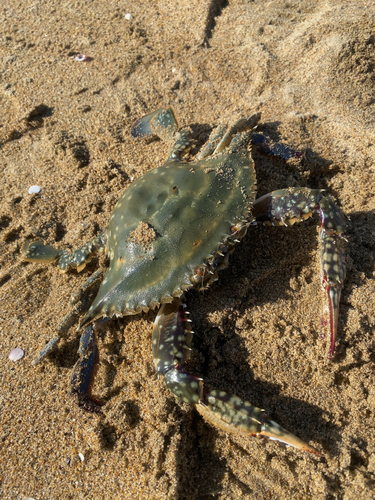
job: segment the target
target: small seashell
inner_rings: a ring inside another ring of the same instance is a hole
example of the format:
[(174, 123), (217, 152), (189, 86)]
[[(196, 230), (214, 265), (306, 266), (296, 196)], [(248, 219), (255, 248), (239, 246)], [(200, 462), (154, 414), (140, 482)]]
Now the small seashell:
[(23, 358), (25, 353), (24, 352), (21, 348), (16, 348), (12, 350), (9, 355), (9, 359), (13, 361), (18, 361)]
[(88, 56), (84, 54), (78, 54), (75, 58), (76, 61), (83, 62), (87, 60), (88, 58)]
[(132, 15), (129, 13), (128, 12), (125, 16), (126, 21), (127, 20), (131, 20)]
[(80, 452), (79, 451), (78, 455), (82, 463), (84, 461), (85, 459), (84, 455)]
[(34, 185), (30, 187), (28, 191), (29, 194), (40, 193), (41, 191), (41, 187), (37, 185)]

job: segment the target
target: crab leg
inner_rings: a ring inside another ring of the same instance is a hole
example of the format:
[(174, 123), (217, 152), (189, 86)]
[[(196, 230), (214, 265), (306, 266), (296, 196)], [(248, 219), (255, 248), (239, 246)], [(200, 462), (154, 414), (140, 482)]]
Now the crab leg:
[(51, 263), (57, 261), (58, 266), (63, 273), (71, 269), (76, 268), (78, 272), (82, 271), (85, 267), (92, 259), (96, 255), (104, 251), (107, 241), (107, 232), (105, 231), (81, 247), (75, 250), (71, 253), (65, 250), (58, 250), (49, 245), (45, 245), (40, 241), (29, 241), (23, 246), (22, 251), (24, 260), (31, 262)]
[(339, 303), (346, 272), (345, 249), (345, 238), (344, 234), (345, 220), (343, 213), (332, 198), (326, 194), (324, 190), (304, 188), (291, 188), (268, 193), (255, 201), (252, 209), (252, 213), (256, 221), (266, 224), (288, 226), (308, 218), (316, 212), (320, 215), (321, 229), (321, 262), (322, 286), (326, 294), (328, 302), (331, 339), (330, 340), (329, 358), (334, 354), (338, 324)]
[(80, 343), (78, 351), (79, 355), (79, 358), (75, 364), (71, 378), (71, 394), (77, 396), (79, 405), (88, 411), (96, 412), (100, 412), (100, 407), (103, 403), (93, 398), (91, 394), (91, 390), (96, 370), (98, 359), (98, 351), (95, 336), (95, 327), (91, 324), (85, 327), (85, 329), (80, 339)]
[(229, 128), (223, 125), (219, 125), (216, 129), (214, 129), (210, 136), (207, 145), (203, 149), (198, 156), (199, 161), (225, 149), (230, 145), (233, 138), (238, 134), (245, 131), (250, 130), (255, 128), (260, 119), (260, 113), (256, 113), (249, 117), (248, 119), (242, 118), (233, 123)]
[(132, 126), (131, 131), (132, 136), (136, 138), (149, 138), (156, 135), (165, 141), (172, 141), (178, 129), (178, 123), (174, 112), (172, 108), (161, 108), (138, 119)]
[[(107, 240), (107, 232), (105, 231), (78, 249), (75, 250), (71, 253), (65, 250), (59, 250), (40, 241), (30, 241), (26, 242), (22, 249), (23, 256), (24, 260), (31, 262), (46, 263), (51, 263), (56, 261), (61, 271), (65, 272), (72, 268), (76, 268), (80, 272), (93, 257), (99, 253), (104, 251)], [(80, 287), (79, 292), (71, 296), (70, 305), (76, 304), (74, 308), (65, 316), (57, 328), (57, 335), (51, 339), (34, 361), (34, 365), (37, 365), (46, 355), (52, 351), (64, 335), (75, 322), (80, 314), (87, 311), (90, 305), (86, 297), (90, 291), (102, 277), (103, 271), (100, 269), (95, 273)]]
[(136, 138), (148, 138), (153, 136), (157, 136), (163, 140), (168, 142), (173, 141), (173, 145), (166, 163), (174, 161), (182, 161), (181, 157), (189, 152), (193, 144), (193, 141), (191, 137), (191, 131), (188, 127), (178, 132), (178, 123), (176, 117), (172, 108), (161, 108), (138, 119), (133, 125), (131, 129), (132, 136)]
[(100, 269), (90, 277), (70, 299), (70, 304), (71, 306), (75, 305), (73, 309), (66, 314), (56, 329), (56, 335), (48, 343), (36, 358), (33, 363), (35, 365), (39, 364), (44, 357), (51, 352), (68, 331), (77, 321), (81, 314), (87, 312), (92, 302), (87, 297), (88, 294), (102, 278), (103, 271)]
[(261, 153), (268, 156), (273, 156), (288, 160), (292, 158), (297, 159), (302, 161), (304, 156), (303, 152), (292, 149), (282, 144), (271, 144), (267, 137), (262, 134), (258, 133), (254, 133), (251, 138), (251, 144)]
[(57, 328), (57, 333), (47, 344), (34, 360), (33, 364), (38, 365), (43, 358), (48, 354), (52, 352), (59, 342), (70, 328), (78, 319), (81, 314), (88, 311), (90, 305), (90, 301), (86, 298), (79, 302), (63, 319), (60, 323)]
[(186, 371), (185, 366), (190, 356), (190, 346), (193, 333), (190, 329), (189, 324), (184, 307), (180, 299), (175, 299), (171, 304), (163, 304), (155, 320), (152, 341), (153, 355), (154, 361), (158, 374), (163, 376), (166, 386), (180, 401), (193, 404), (208, 422), (228, 432), (253, 436), (264, 436), (284, 443), (293, 447), (319, 455), (318, 451), (271, 420), (267, 418), (265, 411), (254, 406), (238, 397), (222, 391), (205, 389), (203, 379), (193, 375)]

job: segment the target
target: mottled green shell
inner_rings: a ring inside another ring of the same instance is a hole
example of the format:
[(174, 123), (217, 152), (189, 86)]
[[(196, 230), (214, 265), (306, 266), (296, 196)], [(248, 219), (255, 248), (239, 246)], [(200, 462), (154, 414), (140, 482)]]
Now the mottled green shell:
[[(255, 176), (253, 162), (247, 150), (223, 154), (196, 162), (171, 161), (151, 171), (135, 181), (124, 193), (114, 209), (109, 226), (108, 249), (110, 264), (98, 294), (83, 322), (87, 322), (101, 316), (110, 316), (114, 314), (133, 314), (156, 307), (160, 303), (170, 301), (172, 296), (179, 296), (188, 288), (192, 286), (191, 279), (195, 269), (217, 250), (219, 245), (230, 232), (230, 227), (247, 217), (255, 195)], [(146, 247), (133, 242), (129, 234), (138, 227), (140, 222), (146, 222), (155, 232), (156, 238)]]

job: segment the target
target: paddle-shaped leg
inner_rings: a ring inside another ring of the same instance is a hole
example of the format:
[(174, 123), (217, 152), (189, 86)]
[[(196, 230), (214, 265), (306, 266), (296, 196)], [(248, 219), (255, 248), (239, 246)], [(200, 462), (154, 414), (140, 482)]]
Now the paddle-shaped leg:
[(81, 247), (70, 253), (65, 250), (58, 250), (51, 246), (43, 244), (41, 241), (30, 241), (26, 242), (22, 249), (23, 259), (30, 262), (47, 263), (51, 263), (56, 261), (58, 266), (63, 273), (71, 269), (77, 269), (78, 272), (82, 271), (85, 267), (92, 259), (96, 255), (104, 251), (107, 243), (108, 236), (106, 231), (105, 231)]

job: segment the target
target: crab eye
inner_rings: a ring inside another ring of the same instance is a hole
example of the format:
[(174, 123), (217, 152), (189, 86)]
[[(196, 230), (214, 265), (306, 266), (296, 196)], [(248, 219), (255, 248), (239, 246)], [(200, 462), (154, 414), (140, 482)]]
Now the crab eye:
[(170, 190), (170, 193), (173, 194), (177, 194), (178, 192), (178, 187), (177, 185), (173, 185)]

